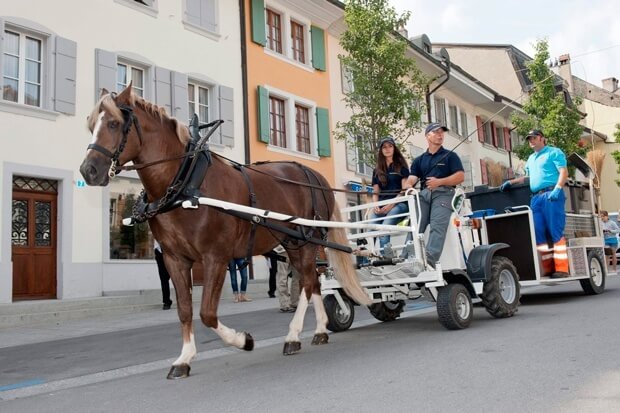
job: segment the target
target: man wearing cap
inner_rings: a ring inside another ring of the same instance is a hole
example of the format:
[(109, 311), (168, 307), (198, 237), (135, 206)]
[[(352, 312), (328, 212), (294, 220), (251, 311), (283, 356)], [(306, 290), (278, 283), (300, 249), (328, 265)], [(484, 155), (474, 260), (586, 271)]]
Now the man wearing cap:
[(538, 128), (529, 132), (526, 138), (534, 153), (529, 156), (525, 166), (526, 176), (505, 181), (500, 187), (500, 191), (509, 190), (512, 185), (523, 183), (528, 176), (530, 189), (533, 194), (530, 205), (533, 214), (537, 248), (542, 257), (543, 269), (545, 275), (551, 274), (551, 278), (563, 278), (569, 276), (568, 259), (565, 239), (563, 235), (565, 226), (565, 196), (563, 188), (568, 178), (568, 174), (566, 156), (559, 148), (546, 146), (544, 134)]
[(419, 181), (421, 185), (420, 200), (421, 216), (419, 232), (423, 234), (430, 223), (430, 233), (426, 245), (427, 263), (433, 267), (440, 258), (452, 212), (451, 201), (454, 195), (455, 187), (464, 181), (464, 169), (461, 161), (456, 153), (443, 148), (444, 136), (448, 128), (438, 123), (430, 123), (424, 131), (428, 146), (428, 150), (415, 159), (412, 164), (407, 186), (412, 187)]

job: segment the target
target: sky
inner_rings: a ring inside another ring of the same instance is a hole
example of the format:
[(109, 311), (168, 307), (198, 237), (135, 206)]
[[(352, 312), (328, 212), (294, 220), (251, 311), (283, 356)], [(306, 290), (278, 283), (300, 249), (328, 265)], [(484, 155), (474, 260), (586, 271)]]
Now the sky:
[(409, 38), (425, 33), (432, 43), (456, 43), (511, 44), (532, 57), (535, 53), (533, 46), (538, 39), (548, 39), (551, 59), (570, 53), (572, 74), (600, 87), (602, 79), (612, 77), (620, 78), (620, 2), (613, 0), (466, 0), (389, 0), (399, 14), (406, 10), (412, 11), (407, 27)]

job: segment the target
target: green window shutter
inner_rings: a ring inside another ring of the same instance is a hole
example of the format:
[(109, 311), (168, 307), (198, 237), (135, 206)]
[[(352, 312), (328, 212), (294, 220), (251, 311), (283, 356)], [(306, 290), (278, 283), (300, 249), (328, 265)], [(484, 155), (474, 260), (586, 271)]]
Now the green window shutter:
[(269, 109), (269, 93), (267, 89), (258, 85), (258, 92), (257, 96), (258, 100), (258, 136), (260, 142), (269, 143), (270, 139)]
[(252, 0), (251, 3), (252, 31), (252, 41), (263, 46), (267, 45), (266, 44), (266, 30), (265, 11), (264, 0)]
[(330, 139), (329, 114), (328, 109), (316, 107), (317, 128), (318, 148), (319, 156), (327, 157), (331, 156)]
[(324, 31), (320, 28), (315, 26), (311, 26), (312, 57), (312, 64), (314, 68), (318, 70), (324, 71), (326, 70), (325, 49)]

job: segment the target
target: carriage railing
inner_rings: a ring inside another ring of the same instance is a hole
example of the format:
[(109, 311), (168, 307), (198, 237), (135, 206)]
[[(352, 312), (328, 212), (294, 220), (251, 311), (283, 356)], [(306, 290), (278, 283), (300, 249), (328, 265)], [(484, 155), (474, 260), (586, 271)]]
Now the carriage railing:
[[(367, 243), (366, 248), (373, 256), (384, 256), (388, 252), (379, 246), (379, 237), (387, 235), (391, 236), (390, 243), (391, 253), (393, 257), (403, 256), (404, 248), (413, 248), (413, 254), (404, 255), (421, 257), (421, 249), (419, 231), (420, 218), (418, 213), (420, 201), (417, 190), (411, 189), (405, 195), (386, 200), (346, 207), (341, 210), (344, 216), (360, 216), (364, 218), (352, 221), (357, 224), (372, 225), (377, 228), (363, 228), (358, 231), (347, 233), (351, 248), (356, 248), (358, 239), (366, 239)], [(389, 218), (399, 218), (399, 225), (387, 225), (381, 224), (385, 217), (372, 218), (372, 212), (375, 207), (392, 204), (404, 202), (408, 205), (408, 211), (393, 215)], [(407, 242), (406, 234), (411, 234), (410, 242)], [(408, 219), (408, 222), (401, 222)]]

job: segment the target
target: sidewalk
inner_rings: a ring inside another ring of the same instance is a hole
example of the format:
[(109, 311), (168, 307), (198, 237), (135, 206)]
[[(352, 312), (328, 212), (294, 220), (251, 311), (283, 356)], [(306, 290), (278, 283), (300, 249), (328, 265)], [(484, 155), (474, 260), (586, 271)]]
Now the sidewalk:
[[(139, 294), (114, 297), (96, 297), (92, 299), (72, 300), (68, 303), (61, 300), (48, 300), (44, 303), (38, 302), (7, 304), (0, 305), (0, 319), (12, 316), (6, 314), (8, 306), (18, 306), (21, 311), (35, 311), (42, 308), (46, 311), (20, 315), (23, 322), (4, 326), (0, 325), (0, 348), (71, 338), (178, 322), (176, 301), (169, 312), (162, 310), (160, 291), (150, 291)], [(225, 285), (217, 313), (221, 316), (270, 309), (276, 311), (279, 307), (278, 298), (267, 298), (267, 282), (262, 280), (248, 282), (248, 297), (252, 298), (253, 302), (236, 303), (232, 302), (232, 291)], [(202, 288), (197, 286), (194, 290), (193, 316), (195, 323), (201, 323), (199, 315)], [(143, 301), (134, 305), (125, 305), (126, 300)], [(124, 304), (119, 306), (117, 299), (121, 299)], [(67, 311), (67, 305), (73, 308)]]

